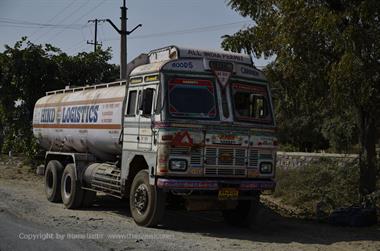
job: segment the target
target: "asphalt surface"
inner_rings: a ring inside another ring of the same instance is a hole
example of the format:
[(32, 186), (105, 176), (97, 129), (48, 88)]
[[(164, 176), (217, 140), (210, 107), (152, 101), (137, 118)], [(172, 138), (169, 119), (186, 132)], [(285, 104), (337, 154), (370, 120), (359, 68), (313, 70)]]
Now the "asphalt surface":
[(259, 214), (257, 222), (249, 228), (238, 228), (230, 226), (224, 222), (220, 212), (192, 212), (168, 210), (165, 215), (163, 224), (156, 228), (145, 228), (137, 226), (130, 215), (127, 202), (105, 196), (99, 196), (91, 207), (74, 210), (65, 209), (62, 203), (52, 203), (48, 202), (44, 193), (43, 179), (34, 175), (28, 168), (15, 168), (7, 166), (2, 166), (0, 161), (0, 251), (69, 250), (86, 250), (90, 251), (105, 250), (111, 251), (142, 250), (189, 251), (200, 250), (282, 250), (286, 251), (301, 250), (312, 251), (316, 250), (365, 251), (380, 251), (380, 225), (364, 228), (351, 228), (335, 227), (324, 223), (284, 217), (269, 209), (264, 207)]
[[(55, 229), (48, 226), (41, 225), (20, 219), (9, 213), (3, 210), (0, 210), (0, 250), (4, 251), (29, 250), (44, 251), (53, 249), (57, 251), (76, 250), (91, 250), (93, 251), (102, 250), (98, 245), (87, 238), (87, 236), (80, 234), (69, 236), (58, 229)], [(66, 240), (70, 239), (70, 241)]]

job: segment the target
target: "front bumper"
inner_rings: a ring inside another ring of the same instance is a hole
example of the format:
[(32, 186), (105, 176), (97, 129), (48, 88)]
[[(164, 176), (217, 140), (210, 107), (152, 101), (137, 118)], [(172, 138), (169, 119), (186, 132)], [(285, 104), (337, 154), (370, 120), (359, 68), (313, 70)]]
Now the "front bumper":
[(273, 190), (275, 189), (276, 183), (272, 180), (224, 180), (226, 179), (220, 180), (209, 180), (211, 179), (203, 180), (179, 179), (158, 178), (156, 183), (159, 188), (168, 189), (176, 189), (197, 190), (209, 190), (207, 191), (219, 190), (220, 188), (232, 186), (237, 188), (243, 191), (248, 191), (255, 190), (253, 191)]

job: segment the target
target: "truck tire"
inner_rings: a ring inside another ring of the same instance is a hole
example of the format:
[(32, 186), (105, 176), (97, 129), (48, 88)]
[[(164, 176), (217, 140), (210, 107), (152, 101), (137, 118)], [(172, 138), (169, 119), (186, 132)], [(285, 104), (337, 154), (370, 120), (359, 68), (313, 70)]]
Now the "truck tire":
[(84, 190), (83, 200), (82, 203), (82, 207), (86, 208), (91, 206), (92, 205), (94, 200), (96, 197), (96, 192), (88, 190)]
[(256, 219), (256, 214), (258, 213), (259, 205), (259, 196), (257, 199), (251, 200), (239, 200), (237, 205), (235, 209), (225, 210), (221, 213), (223, 213), (224, 220), (229, 224), (234, 226), (243, 227), (249, 227)]
[(149, 184), (149, 175), (147, 170), (141, 170), (135, 177), (132, 183), (131, 187), (129, 201), (130, 199), (130, 208), (131, 214), (133, 218), (137, 225), (142, 226), (149, 227), (153, 227), (157, 225), (163, 217), (165, 209), (166, 193), (160, 189), (156, 187)]
[(45, 172), (45, 193), (47, 197), (47, 199), (51, 202), (62, 202), (60, 189), (61, 185), (61, 177), (63, 169), (63, 168), (62, 164), (58, 161), (56, 160), (52, 160), (48, 162)]
[(65, 168), (62, 175), (61, 186), (61, 195), (63, 203), (67, 209), (75, 209), (80, 207), (82, 203), (83, 199), (83, 196), (84, 192), (80, 185), (79, 180), (78, 182), (75, 178), (75, 168), (74, 164), (68, 164)]

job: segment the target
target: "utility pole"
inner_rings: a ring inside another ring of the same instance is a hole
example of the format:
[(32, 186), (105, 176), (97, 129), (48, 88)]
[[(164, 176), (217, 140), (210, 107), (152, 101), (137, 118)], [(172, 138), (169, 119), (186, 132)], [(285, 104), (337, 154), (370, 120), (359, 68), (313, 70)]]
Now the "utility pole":
[(91, 44), (94, 45), (94, 51), (95, 53), (97, 49), (97, 45), (101, 45), (101, 43), (98, 43), (97, 40), (97, 32), (98, 22), (104, 22), (107, 20), (103, 19), (95, 19), (93, 20), (88, 20), (89, 23), (94, 23), (95, 25), (94, 40), (90, 42), (88, 41), (87, 40), (87, 44)]
[(120, 79), (125, 79), (127, 78), (126, 74), (127, 70), (127, 13), (126, 0), (123, 0), (123, 5), (121, 8), (121, 18), (120, 16), (121, 24), (121, 30), (120, 49)]
[(127, 31), (127, 13), (126, 0), (123, 0), (123, 5), (121, 8), (121, 23), (120, 30), (110, 19), (106, 19), (106, 20), (120, 35), (120, 79), (124, 80), (127, 79), (127, 35), (129, 35), (133, 32), (138, 28), (142, 26), (142, 24), (137, 25), (137, 26), (130, 31)]

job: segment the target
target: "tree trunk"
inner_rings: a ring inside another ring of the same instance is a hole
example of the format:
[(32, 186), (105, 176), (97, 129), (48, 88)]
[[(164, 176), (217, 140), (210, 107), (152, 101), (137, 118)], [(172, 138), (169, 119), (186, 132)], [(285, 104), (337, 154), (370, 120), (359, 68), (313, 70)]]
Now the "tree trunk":
[(360, 142), (359, 164), (360, 170), (360, 185), (359, 190), (361, 195), (366, 195), (375, 191), (376, 189), (376, 177), (377, 173), (376, 154), (376, 120), (372, 113), (364, 109), (359, 109)]
[(3, 125), (1, 119), (0, 121), (0, 155), (2, 153), (3, 139)]

